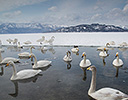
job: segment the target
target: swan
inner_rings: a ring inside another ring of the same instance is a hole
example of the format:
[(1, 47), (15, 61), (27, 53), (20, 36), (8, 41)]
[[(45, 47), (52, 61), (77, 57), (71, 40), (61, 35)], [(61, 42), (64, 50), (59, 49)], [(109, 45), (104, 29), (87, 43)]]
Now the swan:
[(19, 42), (18, 41), (17, 47), (19, 48), (23, 48), (23, 46), (19, 44), (21, 43)]
[(14, 42), (12, 43), (17, 45), (18, 39), (16, 37), (13, 41)]
[(50, 65), (52, 61), (44, 60), (37, 61), (37, 60), (36, 56), (32, 53), (31, 52), (30, 58), (33, 57), (34, 59), (34, 63), (33, 68), (36, 69), (49, 66)]
[(123, 65), (123, 61), (120, 59), (119, 58), (119, 53), (117, 51), (116, 55), (116, 59), (113, 59), (115, 60), (111, 63), (115, 66), (122, 66)]
[(14, 62), (19, 62), (19, 59), (18, 59), (11, 57), (7, 57), (2, 60), (1, 50), (0, 53), (0, 64), (4, 64), (8, 63), (8, 61), (12, 60)]
[(22, 70), (18, 72), (17, 73), (16, 68), (14, 62), (10, 60), (6, 65), (6, 67), (10, 65), (13, 67), (13, 73), (11, 78), (9, 79), (14, 80), (21, 80), (30, 78), (36, 76), (34, 75), (38, 75), (41, 71), (42, 72), (41, 70), (37, 70), (29, 69)]
[(34, 48), (36, 47), (32, 46), (30, 48), (30, 53), (28, 52), (23, 52), (18, 54), (19, 57), (29, 57), (32, 52), (32, 49), (36, 49)]
[(118, 44), (122, 47), (128, 46), (128, 44), (125, 42), (120, 43), (122, 44)]
[(106, 43), (106, 45), (104, 46), (98, 47), (97, 50), (99, 51), (103, 51), (104, 49), (105, 47), (107, 52), (109, 50), (108, 45), (109, 47), (110, 43)]
[(108, 55), (106, 52), (106, 48), (104, 48), (103, 51), (100, 51), (99, 56), (102, 57), (107, 57)]
[(79, 65), (80, 67), (85, 68), (91, 65), (91, 63), (89, 59), (86, 59), (86, 53), (84, 52), (83, 51), (82, 58), (84, 57), (83, 61), (82, 59)]
[(43, 35), (42, 38), (37, 40), (36, 42), (39, 42), (41, 45), (42, 43), (45, 39), (45, 37)]
[(10, 39), (8, 39), (5, 41), (9, 42), (10, 45), (12, 41), (13, 43), (13, 40), (9, 38)]
[(23, 43), (25, 44), (32, 44), (31, 41), (27, 41), (25, 42)]
[(79, 51), (79, 50), (78, 46), (73, 46), (75, 47), (70, 50), (74, 53), (78, 53)]
[(88, 68), (86, 69), (92, 71), (92, 77), (90, 87), (88, 91), (88, 95), (92, 97), (93, 99), (100, 100), (128, 100), (128, 95), (123, 93), (123, 92), (120, 91), (116, 89), (111, 88), (107, 87), (109, 88), (103, 88), (96, 91), (95, 88), (96, 90), (96, 67), (95, 66), (91, 66)]
[(68, 53), (64, 56), (63, 60), (67, 62), (71, 62), (72, 61), (71, 52), (69, 51), (65, 52)]
[(45, 41), (45, 43), (50, 43), (48, 44), (52, 45), (55, 38), (56, 37), (52, 36), (51, 39)]

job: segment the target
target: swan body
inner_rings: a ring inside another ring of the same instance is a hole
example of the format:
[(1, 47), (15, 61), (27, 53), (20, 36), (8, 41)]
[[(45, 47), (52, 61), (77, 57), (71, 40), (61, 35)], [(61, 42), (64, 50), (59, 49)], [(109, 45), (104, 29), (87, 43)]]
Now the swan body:
[(63, 60), (67, 62), (71, 62), (72, 61), (71, 52), (69, 51), (68, 50), (67, 55), (64, 56)]
[(19, 41), (17, 47), (19, 48), (23, 48), (22, 44), (21, 46), (20, 43)]
[(96, 91), (95, 88), (96, 90), (96, 67), (94, 66), (90, 66), (92, 67), (87, 68), (87, 70), (91, 70), (92, 72), (92, 77), (90, 87), (88, 91), (88, 95), (92, 97), (93, 99), (100, 100), (128, 100), (128, 95), (127, 95), (124, 93), (116, 89), (111, 88), (107, 87), (109, 88), (103, 88)]
[(39, 42), (41, 45), (42, 43), (45, 39), (45, 37), (43, 35), (42, 38), (37, 40), (36, 42)]
[(100, 57), (107, 57), (109, 55), (105, 52), (106, 50), (106, 48), (104, 48), (103, 51), (102, 50), (99, 54)]
[(23, 43), (25, 44), (32, 44), (31, 41), (27, 41), (25, 42)]
[(32, 46), (30, 48), (30, 53), (28, 52), (23, 52), (18, 54), (19, 57), (29, 57), (31, 55), (32, 51), (32, 49), (36, 49)]
[(7, 57), (2, 60), (1, 50), (0, 53), (0, 64), (4, 64), (8, 63), (8, 61), (12, 60), (14, 62), (19, 62), (19, 59), (18, 59), (11, 57)]
[(79, 51), (78, 47), (74, 47), (76, 48), (72, 48), (71, 51), (74, 53), (78, 53)]
[(91, 64), (90, 60), (88, 59), (86, 59), (86, 54), (87, 53), (83, 52), (82, 57), (84, 57), (83, 61), (82, 59), (79, 65), (81, 65), (79, 66), (85, 68), (90, 66)]
[(37, 60), (36, 56), (32, 53), (30, 56), (30, 57), (34, 57), (34, 63), (33, 68), (35, 69), (39, 68), (46, 67), (50, 65), (52, 61), (44, 60), (37, 61)]
[(119, 58), (119, 53), (117, 51), (116, 55), (116, 59), (113, 59), (115, 60), (111, 63), (115, 66), (122, 66), (123, 65), (123, 61), (120, 59)]
[(55, 38), (56, 37), (52, 36), (51, 39), (47, 40), (45, 40), (45, 43), (50, 43), (48, 44), (52, 45)]
[(36, 76), (34, 75), (38, 75), (41, 71), (42, 70), (38, 70), (28, 69), (22, 70), (18, 72), (16, 70), (15, 65), (13, 61), (9, 61), (6, 66), (12, 65), (13, 69), (13, 74), (11, 78), (9, 79), (14, 80), (21, 80), (30, 78)]

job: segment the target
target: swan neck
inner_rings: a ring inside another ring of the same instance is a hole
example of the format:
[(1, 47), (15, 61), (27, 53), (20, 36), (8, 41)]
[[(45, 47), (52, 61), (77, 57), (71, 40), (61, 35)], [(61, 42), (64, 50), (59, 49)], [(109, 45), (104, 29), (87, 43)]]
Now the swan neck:
[(86, 63), (86, 56), (84, 56), (84, 63)]
[(119, 56), (117, 56), (117, 61), (119, 64)]
[(37, 59), (35, 55), (33, 55), (34, 59), (34, 65), (32, 66), (37, 66)]
[(32, 46), (30, 49), (30, 53), (32, 53)]
[(94, 93), (96, 88), (96, 70), (93, 70), (92, 72), (92, 76), (90, 88), (88, 92), (88, 94)]
[(0, 52), (0, 62), (2, 62), (2, 58), (1, 51)]
[(17, 73), (14, 63), (12, 63), (13, 71), (13, 75), (11, 76), (15, 76)]

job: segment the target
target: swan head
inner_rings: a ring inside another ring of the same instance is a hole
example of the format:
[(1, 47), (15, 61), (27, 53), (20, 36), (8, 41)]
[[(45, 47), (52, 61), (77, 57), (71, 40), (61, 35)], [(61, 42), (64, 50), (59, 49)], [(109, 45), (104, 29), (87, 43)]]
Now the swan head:
[(33, 47), (32, 45), (31, 48), (35, 49), (34, 45)]
[(83, 51), (82, 58), (85, 56), (86, 58), (86, 53), (84, 52)]
[(94, 71), (96, 71), (96, 67), (93, 65), (89, 67), (88, 66), (87, 70)]
[(104, 48), (104, 51), (106, 51), (106, 48)]
[(71, 52), (69, 51), (68, 52), (71, 56)]
[(4, 66), (6, 67), (10, 65), (13, 65), (14, 63), (14, 62), (10, 60), (11, 61), (7, 61), (9, 62)]
[(119, 56), (119, 53), (117, 52), (115, 57)]
[(28, 57), (30, 58), (35, 56), (32, 52), (31, 55)]

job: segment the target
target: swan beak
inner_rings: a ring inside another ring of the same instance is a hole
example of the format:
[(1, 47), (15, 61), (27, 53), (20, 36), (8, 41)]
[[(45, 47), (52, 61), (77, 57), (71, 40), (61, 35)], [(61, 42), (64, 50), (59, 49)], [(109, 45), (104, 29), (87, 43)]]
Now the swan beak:
[(85, 55), (83, 53), (81, 58), (83, 58)]
[(117, 54), (116, 54), (115, 58), (119, 55)]
[(87, 70), (90, 70), (90, 67), (88, 67)]
[(5, 67), (9, 66), (8, 62)]
[(30, 59), (32, 56), (29, 56)]
[(104, 51), (106, 51), (106, 48), (104, 48)]

